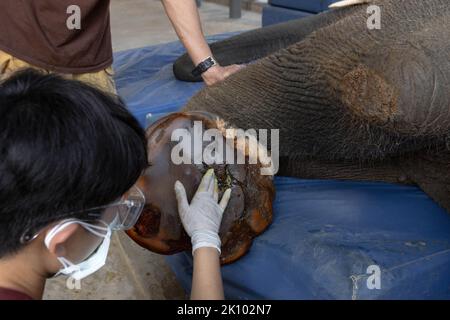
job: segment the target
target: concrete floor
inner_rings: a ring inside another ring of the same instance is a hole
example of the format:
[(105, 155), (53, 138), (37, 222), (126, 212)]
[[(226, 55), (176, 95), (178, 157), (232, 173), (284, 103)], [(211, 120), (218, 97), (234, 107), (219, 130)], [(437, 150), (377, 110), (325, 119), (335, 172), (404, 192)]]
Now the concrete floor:
[[(187, 297), (177, 280), (162, 256), (148, 251), (140, 247), (133, 242), (123, 233), (115, 233), (113, 237), (107, 263), (101, 270), (81, 282), (80, 286), (67, 282), (65, 276), (48, 280), (43, 299), (183, 299)], [(157, 0), (112, 0), (111, 7), (111, 15), (113, 39), (113, 49), (117, 51), (178, 40), (163, 10), (161, 2)], [(228, 20), (228, 8), (218, 5), (204, 2), (200, 10), (204, 31), (206, 35), (242, 30), (247, 30), (259, 27), (261, 23), (261, 15), (257, 13), (244, 11), (242, 19), (236, 20)]]
[(109, 254), (106, 265), (100, 270), (94, 274), (81, 281), (79, 288), (73, 283), (67, 281), (67, 277), (63, 276), (48, 280), (44, 295), (44, 299), (62, 299), (66, 300), (91, 299), (101, 300), (134, 299), (185, 299), (186, 295), (178, 283), (173, 273), (166, 263), (163, 256), (151, 252), (140, 247), (130, 240), (127, 235), (121, 232), (113, 234)]
[[(113, 50), (118, 51), (179, 40), (178, 39), (164, 11), (160, 0), (112, 0), (111, 9), (111, 17), (113, 40)], [(261, 26), (261, 14), (247, 11), (243, 11), (242, 18), (232, 20), (228, 18), (229, 12), (227, 7), (211, 3), (203, 2), (200, 11), (203, 29), (205, 35), (210, 35), (227, 32), (255, 29)]]

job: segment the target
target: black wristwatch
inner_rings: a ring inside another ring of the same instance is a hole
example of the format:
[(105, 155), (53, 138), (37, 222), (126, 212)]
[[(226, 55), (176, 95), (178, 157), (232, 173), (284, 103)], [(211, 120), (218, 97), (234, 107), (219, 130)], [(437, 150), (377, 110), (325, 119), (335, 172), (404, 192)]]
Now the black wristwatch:
[(193, 69), (192, 74), (194, 77), (198, 77), (212, 67), (219, 64), (217, 62), (213, 57), (210, 56), (200, 63)]

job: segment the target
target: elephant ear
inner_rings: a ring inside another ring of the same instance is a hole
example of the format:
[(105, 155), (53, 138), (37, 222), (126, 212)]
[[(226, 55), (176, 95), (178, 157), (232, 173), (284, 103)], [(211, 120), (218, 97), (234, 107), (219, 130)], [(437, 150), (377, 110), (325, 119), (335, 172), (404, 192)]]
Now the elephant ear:
[(345, 0), (337, 2), (336, 2), (328, 6), (332, 9), (347, 7), (356, 5), (369, 3), (372, 1), (368, 0)]

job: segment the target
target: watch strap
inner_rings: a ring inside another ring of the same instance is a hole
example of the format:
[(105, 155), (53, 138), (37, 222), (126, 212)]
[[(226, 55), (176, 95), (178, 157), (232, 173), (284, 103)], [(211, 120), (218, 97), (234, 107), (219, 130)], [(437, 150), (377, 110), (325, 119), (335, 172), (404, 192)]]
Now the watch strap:
[(216, 60), (212, 57), (208, 57), (203, 61), (198, 64), (192, 71), (192, 75), (195, 77), (198, 77), (209, 69), (217, 64)]

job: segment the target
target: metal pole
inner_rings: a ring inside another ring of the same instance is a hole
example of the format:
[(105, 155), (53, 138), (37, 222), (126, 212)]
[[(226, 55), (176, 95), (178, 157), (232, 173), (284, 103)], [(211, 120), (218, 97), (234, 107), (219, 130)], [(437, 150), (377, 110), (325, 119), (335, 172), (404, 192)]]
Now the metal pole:
[(230, 18), (233, 19), (237, 19), (241, 18), (242, 14), (241, 13), (241, 4), (242, 0), (230, 0)]

